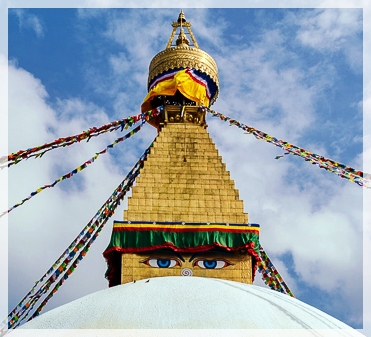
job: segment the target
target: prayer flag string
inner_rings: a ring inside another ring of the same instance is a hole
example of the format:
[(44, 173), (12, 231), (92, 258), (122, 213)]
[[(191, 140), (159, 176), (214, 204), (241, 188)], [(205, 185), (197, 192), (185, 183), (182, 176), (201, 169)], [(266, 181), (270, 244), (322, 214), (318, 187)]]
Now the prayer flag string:
[(339, 176), (366, 188), (371, 188), (371, 174), (365, 173), (330, 159), (311, 152), (269, 135), (259, 130), (244, 124), (238, 121), (205, 107), (202, 108), (216, 117), (218, 117), (222, 120), (230, 123), (230, 125), (234, 125), (246, 131), (246, 133), (253, 134), (255, 138), (264, 140), (277, 146), (285, 150), (284, 155), (276, 156), (275, 159), (279, 159), (285, 155), (290, 154), (302, 157), (306, 161), (307, 161)]
[[(40, 280), (36, 281), (34, 286), (15, 308), (9, 314), (0, 327), (0, 336), (5, 330), (5, 326), (12, 329), (18, 326), (28, 315), (41, 298), (59, 278), (58, 282), (36, 310), (30, 319), (37, 316), (48, 301), (55, 293), (76, 268), (78, 264), (83, 258), (109, 218), (113, 215), (115, 210), (132, 186), (140, 172), (153, 144), (153, 141), (127, 175), (107, 200), (71, 244), (46, 273), (42, 277)], [(36, 292), (36, 286), (44, 281), (48, 276), (48, 278), (40, 287)]]
[(86, 140), (87, 142), (92, 138), (107, 132), (111, 132), (119, 129), (124, 130), (140, 121), (147, 121), (157, 116), (163, 110), (163, 106), (161, 106), (137, 115), (130, 116), (126, 118), (109, 123), (99, 127), (93, 127), (88, 130), (76, 135), (63, 138), (59, 138), (50, 143), (46, 143), (40, 146), (33, 147), (26, 150), (20, 150), (5, 156), (0, 157), (0, 164), (8, 163), (0, 167), (0, 169), (14, 165), (25, 159), (27, 159), (31, 157), (40, 158), (47, 152), (56, 148), (68, 146), (80, 141)]
[(262, 278), (265, 284), (266, 284), (272, 289), (290, 295), (291, 297), (295, 297), (275, 267), (262, 247), (260, 247), (259, 253), (260, 257), (260, 261), (258, 261), (257, 268), (258, 266), (258, 271), (262, 274)]
[(56, 180), (52, 184), (48, 184), (38, 188), (36, 191), (32, 192), (29, 196), (13, 206), (9, 209), (0, 214), (0, 218), (14, 209), (22, 205), (33, 197), (47, 188), (51, 188), (63, 180), (71, 178), (74, 175), (78, 173), (94, 162), (101, 154), (105, 154), (110, 149), (117, 144), (129, 138), (133, 135), (137, 133), (141, 128), (145, 122), (144, 120), (143, 123), (132, 130), (124, 136), (117, 139), (111, 144), (109, 145), (103, 150), (97, 153), (90, 159), (86, 161), (81, 165), (76, 168), (70, 172), (62, 176)]

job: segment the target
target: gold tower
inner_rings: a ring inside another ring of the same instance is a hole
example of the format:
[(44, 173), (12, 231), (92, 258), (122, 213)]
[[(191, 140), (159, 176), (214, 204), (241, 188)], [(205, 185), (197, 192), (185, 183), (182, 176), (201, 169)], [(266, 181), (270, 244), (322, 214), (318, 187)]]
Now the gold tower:
[[(111, 242), (104, 254), (109, 264), (107, 275), (111, 286), (149, 277), (174, 275), (214, 277), (248, 283), (252, 283), (256, 266), (259, 231), (259, 225), (248, 225), (248, 216), (244, 211), (243, 203), (218, 152), (207, 131), (204, 106), (208, 107), (216, 100), (219, 90), (218, 70), (215, 62), (210, 55), (200, 49), (182, 10), (177, 21), (172, 24), (173, 29), (167, 47), (153, 58), (149, 66), (148, 93), (142, 105), (142, 112), (162, 106), (162, 113), (151, 123), (159, 132), (128, 200), (128, 208), (124, 213), (124, 221), (114, 223)], [(174, 47), (172, 44), (177, 30), (179, 32)], [(191, 39), (192, 43), (188, 40), (184, 28)]]

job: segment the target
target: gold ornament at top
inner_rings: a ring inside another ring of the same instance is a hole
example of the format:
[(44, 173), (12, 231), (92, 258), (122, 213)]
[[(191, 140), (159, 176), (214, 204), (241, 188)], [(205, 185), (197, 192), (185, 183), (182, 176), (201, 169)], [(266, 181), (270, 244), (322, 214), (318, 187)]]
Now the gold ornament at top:
[[(196, 40), (192, 32), (190, 22), (186, 21), (183, 11), (181, 11), (177, 21), (172, 23), (173, 30), (166, 47), (164, 50), (155, 55), (150, 64), (149, 69), (148, 86), (152, 79), (166, 71), (178, 68), (193, 68), (206, 74), (215, 82), (217, 89), (215, 94), (210, 103), (213, 104), (217, 98), (219, 90), (218, 71), (217, 66), (213, 58), (208, 54), (199, 48)], [(177, 28), (181, 28), (175, 46), (171, 46), (175, 36)], [(194, 46), (190, 46), (190, 42), (183, 29), (186, 28)]]

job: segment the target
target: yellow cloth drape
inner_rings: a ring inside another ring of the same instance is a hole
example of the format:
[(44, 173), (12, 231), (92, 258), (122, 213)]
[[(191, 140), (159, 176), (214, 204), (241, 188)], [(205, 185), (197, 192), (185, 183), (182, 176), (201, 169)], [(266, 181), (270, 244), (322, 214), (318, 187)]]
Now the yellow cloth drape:
[(173, 78), (162, 81), (157, 84), (149, 91), (142, 104), (141, 108), (142, 112), (144, 112), (152, 109), (150, 102), (155, 96), (163, 95), (172, 96), (179, 90), (185, 97), (201, 105), (209, 106), (209, 100), (206, 94), (206, 90), (205, 86), (197, 82), (187, 73), (187, 69), (178, 71)]

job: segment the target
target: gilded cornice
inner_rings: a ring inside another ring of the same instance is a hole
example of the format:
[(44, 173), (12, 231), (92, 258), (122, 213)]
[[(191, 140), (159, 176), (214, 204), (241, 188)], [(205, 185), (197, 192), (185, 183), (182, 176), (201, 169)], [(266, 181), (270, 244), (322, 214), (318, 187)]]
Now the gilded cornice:
[(218, 70), (215, 62), (210, 55), (200, 49), (193, 48), (191, 47), (181, 46), (179, 47), (172, 47), (159, 52), (152, 60), (149, 67), (149, 82), (155, 77), (163, 72), (171, 69), (183, 67), (194, 68), (205, 73), (210, 76), (213, 81), (218, 85)]

